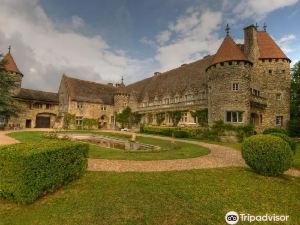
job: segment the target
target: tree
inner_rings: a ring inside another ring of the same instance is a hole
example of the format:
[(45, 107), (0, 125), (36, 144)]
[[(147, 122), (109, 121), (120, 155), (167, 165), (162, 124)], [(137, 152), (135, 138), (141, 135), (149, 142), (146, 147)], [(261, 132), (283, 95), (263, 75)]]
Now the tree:
[(139, 124), (141, 121), (143, 115), (137, 112), (133, 112), (131, 115), (132, 119), (132, 123), (135, 124)]
[(121, 124), (121, 127), (124, 128), (125, 126), (130, 127), (131, 125), (131, 109), (130, 107), (126, 107), (121, 113), (117, 113), (116, 117), (116, 121)]
[(291, 112), (290, 119), (288, 126), (289, 134), (292, 136), (300, 136), (300, 61), (299, 60), (294, 66), (292, 70), (291, 92), (291, 97), (290, 108)]
[(66, 112), (64, 114), (64, 128), (66, 129), (70, 129), (70, 126), (73, 125), (74, 125), (75, 121), (75, 114), (71, 114)]
[(83, 128), (86, 129), (86, 128), (88, 129), (92, 129), (92, 128), (97, 126), (98, 123), (96, 119), (88, 118), (84, 118), (83, 121)]
[(6, 120), (13, 116), (18, 116), (18, 115), (20, 111), (20, 107), (18, 106), (14, 100), (13, 96), (13, 92), (18, 85), (16, 78), (8, 73), (5, 68), (5, 64), (6, 62), (2, 59), (0, 62), (0, 116), (4, 117)]

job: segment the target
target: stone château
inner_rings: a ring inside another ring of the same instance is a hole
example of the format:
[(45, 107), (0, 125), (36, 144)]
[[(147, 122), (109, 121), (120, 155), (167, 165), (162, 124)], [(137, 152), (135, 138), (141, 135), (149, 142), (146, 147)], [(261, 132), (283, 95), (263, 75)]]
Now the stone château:
[(128, 106), (134, 111), (143, 115), (141, 123), (148, 124), (156, 124), (156, 114), (165, 112), (165, 119), (162, 124), (167, 125), (173, 125), (168, 112), (182, 110), (181, 125), (192, 125), (197, 123), (197, 118), (192, 117), (192, 112), (208, 108), (208, 122), (210, 126), (216, 121), (221, 120), (226, 123), (237, 124), (244, 124), (253, 123), (258, 131), (275, 126), (285, 127), (290, 117), (290, 60), (265, 30), (259, 30), (253, 25), (244, 28), (244, 44), (236, 44), (228, 32), (221, 45), (215, 55), (209, 55), (197, 61), (182, 65), (178, 68), (162, 73), (156, 72), (151, 77), (126, 86), (123, 82), (116, 84), (103, 84), (77, 79), (63, 74), (58, 93), (52, 93), (21, 88), (21, 84), (23, 75), (19, 70), (10, 52), (5, 56), (6, 68), (10, 75), (15, 76), (19, 81), (19, 86), (14, 93), (15, 100), (22, 106), (22, 112), (18, 118), (11, 118), (7, 121), (2, 117), (0, 123), (5, 124), (9, 128), (61, 127), (64, 113), (67, 112), (76, 115), (76, 126), (82, 126), (83, 118), (92, 118), (98, 121), (99, 127), (114, 128), (118, 126), (115, 120), (115, 115), (123, 109)]

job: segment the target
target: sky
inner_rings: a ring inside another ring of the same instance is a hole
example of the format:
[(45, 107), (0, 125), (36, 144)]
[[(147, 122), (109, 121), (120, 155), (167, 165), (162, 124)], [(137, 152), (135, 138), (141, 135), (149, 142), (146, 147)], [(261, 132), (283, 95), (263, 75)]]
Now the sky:
[(0, 0), (0, 53), (6, 54), (9, 45), (13, 46), (11, 52), (19, 68), (24, 75), (23, 82), (23, 87), (48, 91), (58, 91), (62, 74), (86, 80), (104, 83), (113, 82), (120, 82), (122, 75), (126, 84), (132, 83), (150, 76), (155, 72), (163, 72), (178, 67), (182, 64), (198, 60), (208, 54), (214, 54), (225, 36), (225, 29), (227, 22), (230, 26), (230, 35), (239, 43), (243, 43), (243, 28), (251, 24), (258, 24), (260, 30), (266, 22), (268, 32), (292, 61), (292, 65), (300, 59), (300, 0), (163, 0), (100, 0), (91, 0), (87, 1), (75, 0)]

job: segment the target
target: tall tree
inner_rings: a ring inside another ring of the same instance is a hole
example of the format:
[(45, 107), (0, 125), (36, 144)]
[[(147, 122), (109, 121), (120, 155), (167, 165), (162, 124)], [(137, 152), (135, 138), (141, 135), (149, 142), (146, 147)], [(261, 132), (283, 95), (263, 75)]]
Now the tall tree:
[(300, 136), (300, 61), (293, 66), (292, 73), (291, 92), (291, 110), (291, 117), (288, 125), (289, 135), (292, 136)]
[(12, 116), (17, 116), (20, 111), (20, 109), (16, 103), (13, 98), (13, 92), (17, 86), (17, 81), (15, 77), (8, 75), (10, 74), (6, 71), (5, 66), (6, 63), (4, 59), (1, 59), (0, 62), (0, 116), (4, 117), (7, 119)]

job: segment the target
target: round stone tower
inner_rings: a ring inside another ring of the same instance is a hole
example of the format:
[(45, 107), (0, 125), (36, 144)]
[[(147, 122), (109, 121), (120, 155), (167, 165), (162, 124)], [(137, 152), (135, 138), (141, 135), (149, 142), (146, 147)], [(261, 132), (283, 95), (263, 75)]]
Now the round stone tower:
[(214, 57), (211, 64), (206, 70), (208, 81), (208, 120), (210, 127), (216, 121), (221, 120), (227, 123), (237, 124), (248, 123), (250, 117), (249, 113), (250, 107), (249, 101), (250, 91), (250, 71), (253, 64), (246, 57), (241, 49), (227, 33), (227, 35)]

